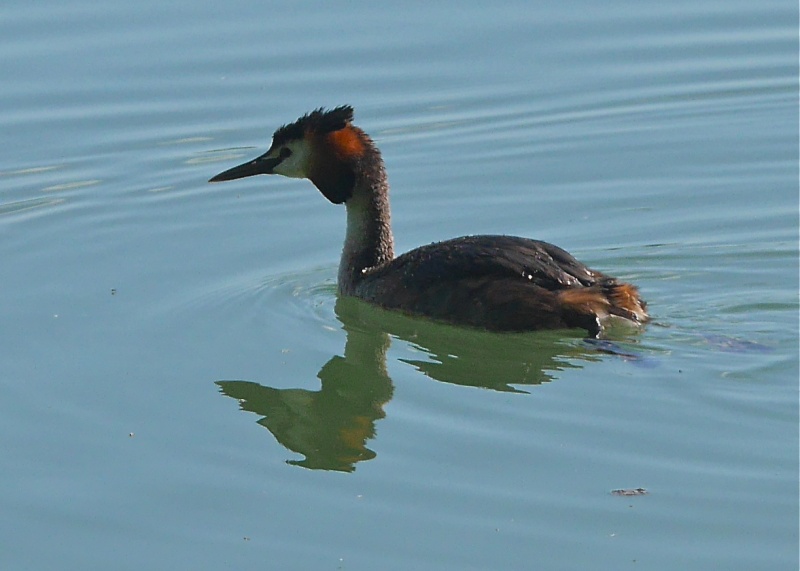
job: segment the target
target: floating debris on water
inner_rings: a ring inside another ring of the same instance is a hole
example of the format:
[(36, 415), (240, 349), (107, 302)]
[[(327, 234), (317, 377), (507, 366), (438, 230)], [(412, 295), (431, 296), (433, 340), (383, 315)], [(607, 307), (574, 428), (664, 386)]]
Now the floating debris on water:
[(611, 491), (611, 495), (622, 496), (636, 496), (647, 495), (650, 493), (644, 488), (638, 487), (640, 488), (624, 489), (616, 489)]

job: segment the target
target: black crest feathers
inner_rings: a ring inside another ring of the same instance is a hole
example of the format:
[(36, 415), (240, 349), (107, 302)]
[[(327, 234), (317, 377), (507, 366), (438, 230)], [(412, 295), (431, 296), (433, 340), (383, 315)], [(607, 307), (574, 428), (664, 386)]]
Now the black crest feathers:
[(330, 110), (319, 108), (301, 117), (297, 121), (283, 126), (276, 130), (273, 136), (273, 145), (280, 145), (292, 140), (302, 139), (308, 131), (318, 134), (323, 134), (341, 130), (353, 121), (354, 113), (353, 108), (347, 104)]

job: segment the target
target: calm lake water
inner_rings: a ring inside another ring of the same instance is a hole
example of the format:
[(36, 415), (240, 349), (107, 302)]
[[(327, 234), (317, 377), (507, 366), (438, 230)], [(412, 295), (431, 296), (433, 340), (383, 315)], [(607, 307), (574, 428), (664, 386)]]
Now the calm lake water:
[[(0, 160), (0, 444), (0, 568), (11, 570), (203, 569), (352, 570), (798, 569), (798, 4), (770, 1), (519, 2), (497, 5), (349, 2), (7, 2), (0, 10), (0, 121), (4, 151)], [(344, 209), (330, 205), (307, 181), (258, 177), (216, 186), (208, 178), (267, 149), (273, 129), (316, 107), (353, 104), (357, 122), (380, 144), (390, 176), (398, 251), (463, 234), (506, 233), (553, 241), (592, 266), (638, 284), (655, 319), (643, 332), (614, 331), (608, 344), (589, 344), (575, 331), (499, 336), (393, 315), (335, 296), (335, 276), (344, 230)], [(612, 490), (638, 488), (645, 495), (617, 496)]]

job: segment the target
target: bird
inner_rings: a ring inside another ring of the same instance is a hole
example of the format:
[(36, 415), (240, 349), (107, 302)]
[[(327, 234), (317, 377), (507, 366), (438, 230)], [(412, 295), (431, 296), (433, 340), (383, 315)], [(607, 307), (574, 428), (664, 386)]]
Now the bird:
[(425, 245), (395, 257), (391, 221), (388, 178), (381, 153), (372, 138), (354, 124), (354, 109), (347, 104), (333, 108), (318, 108), (275, 130), (268, 151), (252, 160), (219, 173), (208, 182), (221, 182), (262, 174), (307, 179), (333, 204), (344, 204), (347, 212), (345, 239), (338, 270), (337, 284), (339, 295), (355, 297), (380, 307), (451, 324), (499, 332), (582, 328), (592, 337), (599, 337), (610, 321), (617, 319), (639, 326), (650, 319), (636, 286), (589, 268), (560, 247), (543, 241), (507, 235), (471, 235)]

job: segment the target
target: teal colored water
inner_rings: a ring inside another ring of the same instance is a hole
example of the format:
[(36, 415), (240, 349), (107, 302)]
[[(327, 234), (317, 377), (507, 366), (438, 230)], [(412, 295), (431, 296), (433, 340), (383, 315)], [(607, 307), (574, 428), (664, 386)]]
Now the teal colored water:
[[(515, 2), (498, 7), (416, 3), (388, 7), (373, 3), (32, 3), (13, 0), (0, 11), (0, 126), (5, 144), (0, 163), (0, 459), (1, 569), (565, 569), (798, 569), (798, 7), (781, 2)], [(574, 331), (499, 336), (394, 315), (336, 296), (335, 279), (345, 217), (306, 181), (259, 177), (218, 185), (205, 183), (212, 175), (267, 150), (272, 130), (314, 108), (346, 103), (383, 151), (392, 185), (393, 222), (398, 251), (464, 234), (506, 233), (553, 241), (593, 267), (638, 284), (655, 320), (641, 332), (614, 331), (608, 344), (589, 343)], [(639, 488), (647, 494), (627, 496), (611, 492)]]

